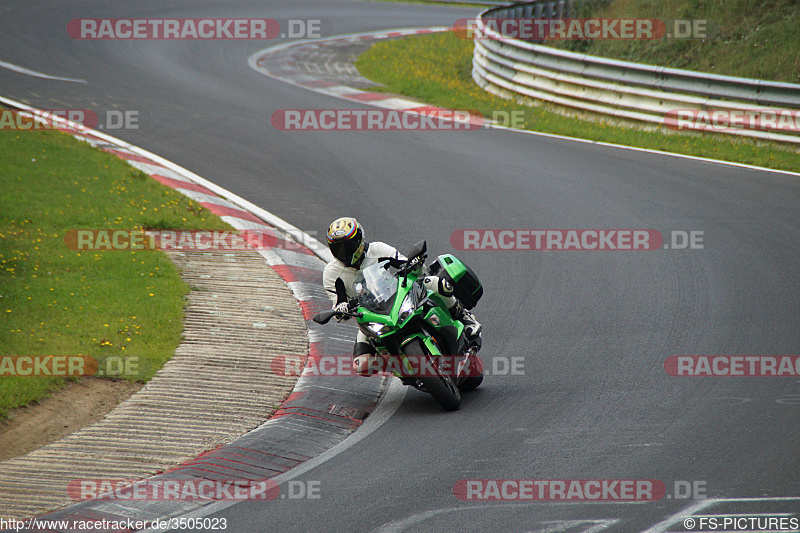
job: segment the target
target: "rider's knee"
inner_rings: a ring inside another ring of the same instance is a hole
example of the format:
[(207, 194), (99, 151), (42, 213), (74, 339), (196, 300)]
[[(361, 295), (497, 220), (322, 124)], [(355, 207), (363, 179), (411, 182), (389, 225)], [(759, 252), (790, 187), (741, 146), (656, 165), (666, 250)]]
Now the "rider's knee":
[(423, 283), (426, 289), (433, 291), (446, 298), (453, 296), (454, 289), (453, 286), (446, 278), (437, 276), (428, 276), (424, 278)]

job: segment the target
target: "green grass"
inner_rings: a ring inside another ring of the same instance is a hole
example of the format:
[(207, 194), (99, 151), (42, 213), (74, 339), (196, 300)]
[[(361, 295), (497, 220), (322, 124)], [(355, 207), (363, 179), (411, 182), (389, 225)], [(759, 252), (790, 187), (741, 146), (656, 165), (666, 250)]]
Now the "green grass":
[(526, 106), (491, 95), (476, 85), (471, 78), (473, 45), (471, 41), (456, 37), (453, 31), (377, 42), (357, 60), (356, 65), (362, 75), (385, 86), (377, 89), (413, 97), (438, 106), (454, 109), (479, 111), (484, 117), (491, 118), (495, 112), (520, 112), (525, 119), (518, 127), (526, 129), (593, 140), (737, 162), (779, 169), (800, 171), (800, 157), (796, 148), (792, 146), (734, 138), (720, 134), (679, 132), (665, 128), (624, 126), (617, 122), (611, 123), (602, 119), (586, 120), (549, 105)]
[(702, 40), (675, 39), (641, 40), (555, 41), (548, 44), (596, 55), (646, 63), (727, 75), (800, 83), (800, 4), (795, 0), (617, 0), (609, 4), (595, 0), (575, 17), (642, 18), (655, 18), (667, 21), (676, 20), (708, 20), (709, 38)]
[[(108, 357), (138, 361), (138, 374), (126, 378), (145, 382), (171, 357), (181, 337), (184, 303), (188, 288), (169, 259), (161, 251), (129, 251), (77, 252), (66, 247), (64, 239), (67, 230), (89, 228), (230, 228), (198, 204), (160, 184), (116, 157), (58, 132), (0, 131), (0, 316), (0, 356), (33, 355), (83, 355), (98, 358), (102, 369)], [(64, 377), (0, 377), (0, 418), (6, 417), (10, 409), (29, 404), (63, 385)]]

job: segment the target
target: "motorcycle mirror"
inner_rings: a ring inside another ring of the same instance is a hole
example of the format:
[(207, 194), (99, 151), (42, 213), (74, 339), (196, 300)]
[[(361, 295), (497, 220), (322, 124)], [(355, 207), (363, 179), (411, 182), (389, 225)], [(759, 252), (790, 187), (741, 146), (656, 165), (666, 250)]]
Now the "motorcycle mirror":
[(313, 317), (312, 320), (317, 323), (321, 324), (325, 324), (331, 320), (331, 318), (337, 313), (332, 310), (330, 311), (320, 312)]
[(410, 259), (420, 256), (426, 253), (427, 249), (427, 245), (425, 240), (423, 240), (418, 242), (412, 247), (407, 256)]

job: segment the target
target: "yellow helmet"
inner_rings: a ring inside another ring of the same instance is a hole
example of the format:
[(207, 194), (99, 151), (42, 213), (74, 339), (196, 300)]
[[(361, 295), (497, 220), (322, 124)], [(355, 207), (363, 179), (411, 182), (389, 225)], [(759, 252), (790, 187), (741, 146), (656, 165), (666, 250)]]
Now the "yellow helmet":
[(351, 267), (358, 263), (362, 256), (365, 248), (364, 239), (364, 233), (363, 229), (356, 219), (351, 217), (343, 217), (337, 219), (331, 223), (328, 229), (327, 234), (328, 245), (333, 256), (340, 261), (347, 267)]

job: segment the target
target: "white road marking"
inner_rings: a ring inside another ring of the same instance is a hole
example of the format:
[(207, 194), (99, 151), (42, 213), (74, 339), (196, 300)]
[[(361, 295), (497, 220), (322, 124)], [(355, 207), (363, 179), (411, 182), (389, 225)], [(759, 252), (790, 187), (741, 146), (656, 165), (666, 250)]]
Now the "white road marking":
[[(624, 501), (605, 501), (601, 502), (583, 501), (577, 502), (537, 502), (492, 504), (473, 505), (432, 510), (412, 515), (407, 518), (386, 524), (375, 530), (378, 533), (401, 533), (409, 529), (420, 530), (419, 524), (442, 514), (449, 513), (478, 510), (482, 511), (489, 508), (500, 509), (536, 506), (549, 507), (575, 505), (638, 505), (644, 502)], [(587, 519), (585, 520), (553, 521), (541, 522), (547, 524), (555, 524), (555, 528), (549, 527), (544, 530), (538, 530), (531, 533), (539, 533), (563, 531), (566, 524), (569, 528), (582, 523), (594, 524), (581, 533), (596, 533), (603, 530), (619, 521), (618, 519), (607, 519), (599, 520)]]
[(602, 520), (565, 520), (542, 522), (545, 524), (553, 524), (544, 529), (537, 530), (530, 533), (560, 533), (580, 526), (584, 524), (592, 524), (592, 527), (583, 530), (581, 533), (597, 533), (605, 529), (619, 521), (615, 519), (604, 519)]
[(84, 80), (65, 77), (53, 76), (49, 75), (6, 62), (0, 60), (0, 67), (30, 76), (35, 77), (59, 81), (64, 81), (80, 83), (88, 83)]
[[(319, 258), (291, 250), (282, 248), (264, 248), (256, 250), (271, 266), (286, 265), (292, 267), (297, 267), (321, 271), (324, 269), (325, 263), (322, 263)], [(308, 245), (304, 241), (303, 245)]]
[[(668, 528), (688, 518), (696, 516), (716, 516), (709, 514), (702, 514), (701, 511), (710, 507), (720, 504), (731, 503), (754, 502), (779, 502), (800, 501), (800, 497), (762, 497), (760, 498), (715, 498), (704, 500), (668, 517), (663, 521), (644, 531), (643, 533), (662, 533), (666, 532)], [(753, 516), (752, 513), (743, 512), (736, 516)]]
[(710, 499), (701, 501), (683, 510), (668, 517), (668, 518), (646, 530), (642, 533), (663, 533), (667, 528), (676, 523), (694, 515), (696, 513), (715, 504), (716, 500)]

